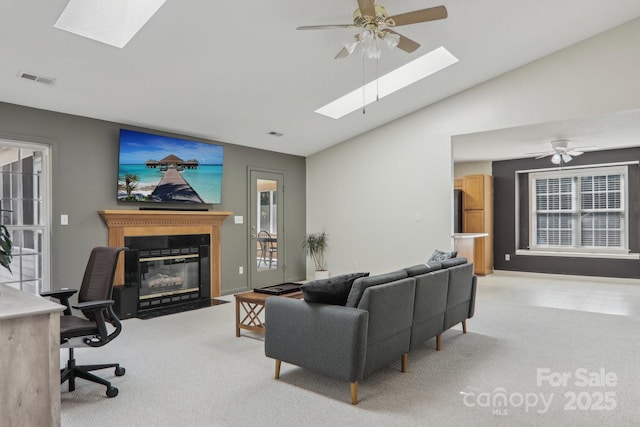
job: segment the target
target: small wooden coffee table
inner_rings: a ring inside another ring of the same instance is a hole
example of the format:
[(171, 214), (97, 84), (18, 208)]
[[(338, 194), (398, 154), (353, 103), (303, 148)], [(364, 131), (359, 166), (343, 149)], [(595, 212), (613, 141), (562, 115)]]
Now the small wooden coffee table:
[[(265, 302), (267, 298), (276, 296), (269, 294), (250, 291), (239, 293), (234, 295), (235, 299), (236, 325), (236, 337), (240, 337), (240, 330), (244, 329), (260, 333), (264, 333), (265, 326), (263, 320), (261, 320), (260, 315), (263, 311), (265, 307)], [(278, 296), (288, 298), (301, 299), (303, 295), (301, 291), (297, 291), (291, 293), (283, 294)]]

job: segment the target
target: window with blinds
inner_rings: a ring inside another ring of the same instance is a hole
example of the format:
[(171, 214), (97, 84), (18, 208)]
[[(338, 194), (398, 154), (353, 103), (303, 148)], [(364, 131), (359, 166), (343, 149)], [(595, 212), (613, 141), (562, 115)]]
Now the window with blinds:
[(627, 178), (627, 167), (623, 166), (542, 172), (530, 174), (531, 194), (531, 220), (530, 241), (533, 249), (543, 249), (599, 252), (604, 251), (628, 251), (626, 234), (627, 224), (626, 202), (627, 198), (625, 183)]

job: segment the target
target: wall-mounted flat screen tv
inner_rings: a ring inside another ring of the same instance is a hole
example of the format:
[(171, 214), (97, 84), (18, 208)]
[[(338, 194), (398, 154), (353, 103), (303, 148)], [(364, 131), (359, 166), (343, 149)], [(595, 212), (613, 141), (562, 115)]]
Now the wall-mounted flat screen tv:
[(118, 182), (117, 195), (119, 201), (128, 202), (174, 203), (217, 204), (221, 203), (223, 160), (223, 146), (121, 129), (120, 133)]

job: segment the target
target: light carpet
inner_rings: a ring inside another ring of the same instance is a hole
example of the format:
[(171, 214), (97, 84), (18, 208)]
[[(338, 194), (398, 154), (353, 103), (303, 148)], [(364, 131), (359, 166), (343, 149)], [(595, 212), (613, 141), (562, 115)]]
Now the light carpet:
[[(117, 398), (107, 399), (101, 386), (78, 379), (76, 391), (69, 394), (65, 385), (62, 389), (62, 426), (70, 426), (272, 426), (532, 426), (536, 425), (565, 426), (631, 426), (640, 423), (640, 349), (636, 335), (640, 325), (639, 318), (504, 303), (479, 294), (475, 317), (468, 321), (469, 334), (463, 335), (459, 325), (444, 334), (442, 351), (436, 352), (433, 339), (424, 350), (409, 353), (408, 373), (399, 373), (400, 361), (362, 381), (359, 392), (360, 403), (356, 406), (350, 404), (349, 384), (321, 376), (283, 363), (280, 380), (274, 380), (274, 362), (264, 356), (262, 335), (243, 332), (241, 339), (234, 336), (234, 303), (146, 320), (125, 319), (122, 335), (105, 347), (98, 349), (79, 349), (76, 354), (79, 363), (120, 362), (128, 370), (124, 377), (115, 377), (112, 370), (98, 371), (121, 390)], [(538, 385), (538, 369), (544, 369), (553, 377), (566, 372), (571, 376), (564, 384), (552, 385), (547, 380)], [(582, 386), (582, 376), (597, 377), (603, 368), (609, 379), (604, 386)], [(612, 386), (612, 374), (618, 379)]]

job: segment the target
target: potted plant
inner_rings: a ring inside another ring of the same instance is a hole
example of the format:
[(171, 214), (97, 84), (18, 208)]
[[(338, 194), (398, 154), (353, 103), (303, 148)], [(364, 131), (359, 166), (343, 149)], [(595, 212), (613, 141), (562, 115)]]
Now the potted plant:
[(328, 278), (329, 274), (327, 270), (325, 258), (325, 252), (328, 247), (328, 234), (323, 230), (322, 232), (307, 234), (303, 243), (303, 249), (306, 255), (310, 257), (314, 264), (315, 268), (315, 279), (324, 278)]
[[(12, 260), (12, 243), (11, 236), (7, 228), (4, 224), (0, 224), (0, 265), (5, 268), (11, 273), (11, 269), (10, 265)], [(8, 210), (0, 209), (0, 211), (10, 211)]]

